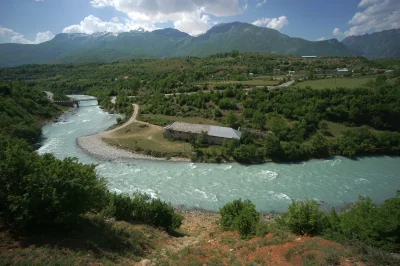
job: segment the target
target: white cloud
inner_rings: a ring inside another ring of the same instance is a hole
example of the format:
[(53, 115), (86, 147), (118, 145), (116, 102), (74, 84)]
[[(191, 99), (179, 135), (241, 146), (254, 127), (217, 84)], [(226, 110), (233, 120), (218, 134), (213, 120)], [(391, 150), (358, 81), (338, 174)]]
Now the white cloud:
[(334, 36), (341, 36), (343, 34), (339, 28), (335, 28), (332, 33)]
[(321, 37), (316, 40), (318, 41), (323, 41), (327, 39), (325, 37)]
[(90, 15), (86, 17), (78, 24), (68, 26), (63, 29), (63, 33), (82, 33), (91, 34), (97, 32), (124, 32), (137, 29), (142, 28), (146, 30), (154, 30), (155, 28), (151, 23), (137, 24), (130, 20), (126, 19), (121, 23), (118, 17), (111, 18), (111, 21), (103, 21), (97, 17), (93, 16), (94, 15)]
[(50, 31), (42, 32), (38, 32), (34, 40), (30, 40), (25, 38), (24, 35), (7, 28), (4, 28), (0, 27), (0, 43), (11, 43), (32, 44), (36, 44), (44, 42), (50, 40), (54, 38), (54, 36)]
[(172, 22), (176, 29), (186, 32), (193, 35), (204, 32), (210, 28), (211, 20), (211, 16), (217, 17), (230, 16), (242, 13), (246, 6), (240, 8), (239, 0), (151, 0), (91, 0), (91, 5), (98, 8), (107, 7), (114, 7), (116, 10), (127, 14), (132, 22), (138, 24), (147, 24), (148, 27), (155, 28), (155, 23)]
[(267, 0), (259, 0), (261, 1), (257, 3), (256, 7), (260, 7), (266, 4), (267, 2)]
[(363, 9), (361, 12), (357, 12), (353, 17), (348, 23), (351, 27), (342, 34), (345, 36), (358, 35), (366, 33), (370, 31), (380, 31), (389, 29), (400, 28), (400, 0), (361, 0), (359, 4), (358, 3), (358, 8)]
[(289, 24), (289, 22), (286, 16), (281, 16), (278, 18), (261, 18), (253, 22), (252, 24), (260, 27), (264, 26), (270, 28), (278, 30)]
[(41, 43), (47, 41), (48, 41), (54, 38), (54, 34), (53, 34), (49, 31), (45, 31), (47, 32), (41, 32), (37, 33), (34, 43)]

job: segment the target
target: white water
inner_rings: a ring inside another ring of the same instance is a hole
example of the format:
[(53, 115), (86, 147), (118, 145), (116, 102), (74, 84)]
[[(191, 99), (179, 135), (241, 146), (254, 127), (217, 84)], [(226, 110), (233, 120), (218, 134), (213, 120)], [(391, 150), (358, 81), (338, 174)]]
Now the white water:
[[(385, 199), (393, 196), (400, 187), (400, 157), (368, 157), (351, 160), (341, 157), (336, 157), (330, 160), (314, 160), (306, 162), (287, 164), (269, 163), (261, 165), (246, 166), (237, 164), (211, 164), (158, 162), (138, 160), (103, 161), (91, 157), (78, 148), (75, 141), (77, 137), (96, 133), (114, 124), (117, 116), (105, 113), (97, 106), (79, 108), (76, 113), (64, 115), (61, 119), (63, 122), (46, 125), (43, 129), (44, 140), (38, 153), (53, 153), (57, 158), (76, 157), (82, 162), (98, 164), (97, 169), (99, 174), (107, 179), (111, 191), (130, 193), (139, 190), (177, 205), (183, 205), (188, 208), (198, 207), (210, 210), (217, 210), (229, 201), (240, 198), (253, 200), (259, 210), (268, 211), (284, 211), (293, 199), (314, 199), (330, 203), (326, 207), (332, 206), (339, 207), (350, 202), (357, 200), (358, 195), (367, 195), (379, 203)], [(91, 105), (91, 102), (85, 102), (84, 105)]]

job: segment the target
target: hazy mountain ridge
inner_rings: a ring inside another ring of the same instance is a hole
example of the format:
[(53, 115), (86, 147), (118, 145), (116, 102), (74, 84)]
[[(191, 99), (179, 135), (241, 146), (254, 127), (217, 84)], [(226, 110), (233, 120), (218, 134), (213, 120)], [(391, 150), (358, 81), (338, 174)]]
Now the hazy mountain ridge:
[[(226, 52), (235, 49), (244, 52), (265, 52), (283, 54), (330, 56), (349, 56), (363, 54), (362, 45), (350, 38), (346, 38), (342, 43), (334, 39), (322, 41), (310, 41), (300, 38), (290, 37), (276, 30), (260, 27), (245, 23), (235, 22), (231, 23), (218, 24), (203, 34), (196, 37), (191, 36), (178, 30), (169, 28), (149, 32), (141, 30), (118, 33), (112, 33), (106, 32), (90, 34), (76, 33), (69, 34), (63, 33), (57, 35), (50, 41), (35, 45), (9, 44), (0, 44), (0, 66), (13, 66), (25, 64), (56, 63), (82, 63), (99, 61), (106, 62), (136, 58), (152, 58), (186, 56), (197, 56), (201, 57), (220, 52)], [(391, 56), (397, 52), (383, 53), (379, 54)], [(384, 40), (392, 40), (389, 36)], [(388, 45), (394, 45), (390, 41)]]
[(370, 59), (376, 59), (389, 57), (400, 56), (400, 29), (393, 29), (391, 30), (387, 30), (370, 34), (366, 34), (359, 36), (350, 36), (344, 39), (342, 42), (348, 49), (357, 53), (362, 56), (366, 57)]

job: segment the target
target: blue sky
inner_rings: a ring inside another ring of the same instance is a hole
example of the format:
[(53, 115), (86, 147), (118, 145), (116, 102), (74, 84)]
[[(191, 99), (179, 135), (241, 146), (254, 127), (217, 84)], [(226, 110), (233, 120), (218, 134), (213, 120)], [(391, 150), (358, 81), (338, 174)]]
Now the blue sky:
[(217, 23), (237, 21), (247, 22), (262, 27), (269, 27), (293, 37), (299, 37), (312, 40), (336, 38), (340, 40), (349, 35), (357, 35), (394, 28), (400, 28), (400, 0), (2, 0), (0, 12), (0, 43), (10, 42), (25, 43), (38, 43), (49, 40), (57, 34), (62, 32), (69, 33), (81, 32), (90, 34), (99, 31), (121, 32), (142, 28), (146, 30), (168, 27), (175, 28), (193, 35), (201, 34)]

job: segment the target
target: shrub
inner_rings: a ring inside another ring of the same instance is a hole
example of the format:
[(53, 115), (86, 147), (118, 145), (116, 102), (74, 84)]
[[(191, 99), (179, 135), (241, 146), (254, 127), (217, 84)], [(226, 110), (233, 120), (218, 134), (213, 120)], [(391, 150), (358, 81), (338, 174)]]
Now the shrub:
[(105, 181), (97, 177), (94, 165), (85, 165), (78, 163), (76, 159), (68, 158), (59, 161), (52, 155), (48, 154), (40, 156), (24, 148), (25, 144), (16, 141), (6, 144), (2, 142), (0, 149), (0, 178), (2, 207), (7, 223), (12, 226), (21, 227), (37, 225), (42, 226), (66, 226), (76, 222), (81, 214), (102, 209), (106, 203), (106, 188)]
[(244, 208), (239, 214), (236, 218), (234, 222), (234, 228), (238, 231), (242, 238), (246, 238), (255, 234), (256, 230), (256, 226), (259, 218), (259, 214), (254, 210), (250, 208)]
[(125, 194), (116, 195), (115, 193), (110, 195), (110, 203), (105, 213), (109, 214), (117, 220), (132, 221), (140, 222), (151, 225), (164, 228), (165, 230), (170, 231), (179, 228), (182, 223), (183, 217), (179, 214), (175, 212), (171, 204), (164, 202), (159, 199), (153, 199), (147, 194), (138, 192), (134, 193), (132, 198)]
[(256, 226), (256, 235), (259, 237), (263, 237), (270, 232), (269, 224), (266, 222), (259, 222)]
[(256, 226), (259, 220), (259, 214), (256, 210), (254, 205), (248, 200), (243, 201), (239, 199), (227, 204), (220, 209), (221, 217), (220, 221), (221, 225), (224, 230), (230, 230), (234, 229), (238, 230), (242, 238), (245, 238), (255, 234)]
[(132, 200), (128, 195), (124, 194), (120, 194), (112, 193), (114, 194), (110, 194), (110, 205), (112, 209), (111, 213), (111, 216), (115, 217), (115, 219), (119, 221), (122, 220), (129, 221), (133, 219), (133, 207)]
[(322, 233), (327, 224), (326, 214), (319, 210), (319, 206), (317, 202), (313, 200), (309, 200), (301, 202), (293, 202), (289, 207), (288, 211), (282, 218), (281, 222), (287, 226), (290, 230), (292, 232), (296, 234), (318, 235)]
[(388, 251), (396, 251), (400, 250), (400, 193), (395, 197), (387, 200), (380, 206), (375, 205), (369, 197), (360, 197), (358, 202), (356, 203), (349, 209), (339, 215), (340, 221), (338, 231), (347, 239), (356, 239), (368, 245), (381, 248)]

